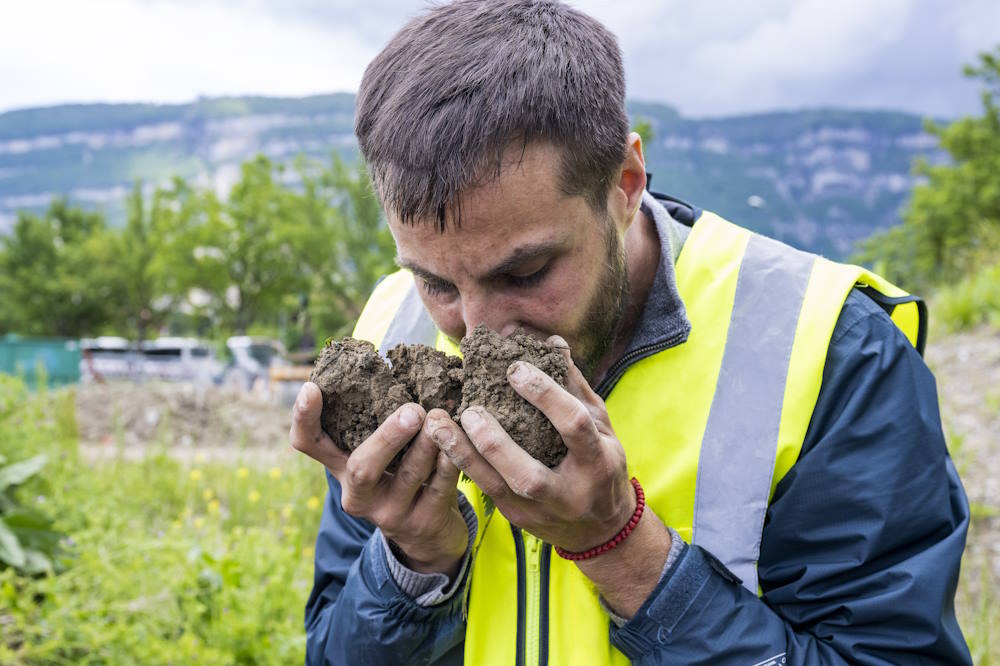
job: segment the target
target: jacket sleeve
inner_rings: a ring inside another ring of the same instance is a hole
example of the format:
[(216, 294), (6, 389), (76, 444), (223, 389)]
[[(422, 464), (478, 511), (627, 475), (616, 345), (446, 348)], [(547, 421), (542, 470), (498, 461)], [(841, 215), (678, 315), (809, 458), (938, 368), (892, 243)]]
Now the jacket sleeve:
[(327, 472), (329, 489), (316, 543), (314, 585), (306, 606), (305, 621), (307, 638), (306, 661), (307, 666), (367, 664), (409, 664), (430, 665), (461, 664), (465, 627), (460, 613), (464, 595), (459, 592), (437, 606), (422, 606), (400, 589), (390, 572), (384, 539), (371, 523), (346, 514), (341, 507), (341, 491), (339, 483)]
[(836, 327), (828, 356), (821, 391), (799, 460), (778, 485), (764, 524), (758, 567), (762, 598), (750, 593), (711, 554), (696, 546), (687, 546), (636, 615), (621, 628), (611, 627), (611, 641), (637, 664), (704, 664), (741, 666), (843, 664), (971, 664), (971, 658), (955, 617), (953, 602), (969, 518), (968, 502), (944, 443), (933, 376), (914, 350), (879, 307), (856, 291), (850, 295)]

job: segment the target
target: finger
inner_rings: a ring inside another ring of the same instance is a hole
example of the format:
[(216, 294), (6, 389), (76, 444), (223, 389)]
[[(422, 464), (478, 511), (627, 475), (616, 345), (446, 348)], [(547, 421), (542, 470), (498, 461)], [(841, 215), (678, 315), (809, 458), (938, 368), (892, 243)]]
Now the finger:
[(590, 409), (580, 400), (571, 394), (548, 375), (529, 363), (517, 360), (508, 367), (508, 381), (518, 393), (542, 412), (552, 423), (561, 436), (568, 449), (577, 455), (586, 459), (598, 455), (600, 450), (600, 435)]
[(495, 418), (484, 409), (479, 407), (470, 407), (461, 414), (462, 426), (479, 453), (503, 478), (507, 486), (518, 496), (531, 500), (540, 500), (546, 498), (555, 479), (554, 473), (514, 442)]
[(349, 456), (337, 446), (322, 428), (320, 418), (322, 410), (322, 395), (317, 385), (307, 381), (300, 390), (292, 411), (292, 421), (289, 433), (289, 440), (292, 447), (325, 465), (336, 478), (341, 478)]
[(603, 404), (599, 397), (592, 389), (589, 383), (573, 360), (570, 347), (563, 337), (554, 334), (545, 341), (560, 351), (567, 363), (566, 390), (590, 407), (595, 405), (595, 398)]
[(454, 501), (457, 491), (457, 486), (460, 474), (460, 470), (455, 466), (443, 451), (437, 450), (437, 459), (435, 471), (422, 492), (435, 501), (450, 504)]
[(396, 501), (407, 504), (411, 502), (420, 488), (434, 471), (439, 450), (427, 431), (425, 419), (424, 426), (418, 433), (404, 455), (392, 479), (390, 493)]
[(483, 492), (495, 499), (509, 495), (510, 490), (503, 478), (478, 452), (462, 428), (449, 419), (440, 421), (432, 432), (432, 436), (439, 448), (457, 469), (467, 474)]
[(345, 478), (340, 480), (346, 494), (350, 494), (354, 500), (364, 501), (371, 496), (389, 464), (402, 449), (417, 435), (424, 421), (425, 411), (416, 403), (408, 403), (401, 406), (378, 427), (375, 432), (352, 452), (347, 462)]

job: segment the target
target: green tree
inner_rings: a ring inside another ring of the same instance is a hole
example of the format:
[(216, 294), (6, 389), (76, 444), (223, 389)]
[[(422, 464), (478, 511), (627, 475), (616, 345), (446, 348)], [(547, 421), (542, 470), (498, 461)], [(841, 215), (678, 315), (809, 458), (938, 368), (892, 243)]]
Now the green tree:
[(655, 137), (653, 125), (650, 119), (642, 116), (637, 116), (634, 120), (632, 130), (639, 134), (642, 141), (644, 151), (648, 151)]
[(113, 266), (115, 288), (114, 305), (114, 329), (119, 333), (143, 341), (163, 324), (175, 299), (165, 295), (166, 289), (162, 258), (165, 251), (166, 231), (162, 215), (164, 211), (162, 191), (156, 191), (148, 206), (143, 196), (141, 183), (136, 183), (126, 202), (127, 217), (124, 228), (111, 238), (115, 260)]
[(963, 118), (944, 127), (928, 121), (926, 130), (936, 136), (951, 158), (949, 164), (933, 165), (923, 159), (915, 165), (915, 173), (927, 180), (915, 188), (900, 226), (875, 235), (863, 244), (858, 260), (873, 264), (889, 278), (911, 288), (927, 289), (934, 285), (955, 283), (973, 272), (985, 262), (995, 261), (1000, 251), (1000, 46), (994, 52), (981, 54), (978, 65), (965, 67), (965, 74), (986, 83), (982, 94), (983, 116)]
[(299, 222), (300, 196), (281, 182), (285, 168), (273, 165), (266, 157), (260, 156), (243, 164), (240, 180), (234, 185), (227, 200), (221, 201), (212, 193), (185, 194), (186, 204), (197, 207), (189, 210), (183, 205), (179, 206), (178, 222), (184, 227), (183, 244), (174, 243), (171, 265), (179, 270), (178, 263), (186, 261), (191, 270), (181, 271), (178, 285), (201, 290), (213, 305), (224, 329), (242, 334), (258, 321), (271, 321), (277, 318), (288, 294), (296, 294), (307, 290), (308, 282), (303, 270), (302, 249), (295, 241), (301, 236), (295, 228)]
[(320, 169), (316, 165), (301, 161), (298, 165), (303, 184), (303, 214), (299, 220), (299, 228), (304, 236), (307, 262), (310, 268), (309, 314), (319, 339), (348, 334), (377, 280), (394, 269), (394, 242), (386, 224), (364, 164), (348, 165), (334, 154), (328, 167)]
[(101, 215), (70, 206), (65, 199), (55, 199), (44, 215), (20, 213), (11, 235), (0, 238), (0, 329), (28, 335), (50, 335), (76, 337), (96, 334), (106, 327), (112, 318), (111, 303), (116, 291), (113, 266), (115, 259), (111, 244), (112, 233)]

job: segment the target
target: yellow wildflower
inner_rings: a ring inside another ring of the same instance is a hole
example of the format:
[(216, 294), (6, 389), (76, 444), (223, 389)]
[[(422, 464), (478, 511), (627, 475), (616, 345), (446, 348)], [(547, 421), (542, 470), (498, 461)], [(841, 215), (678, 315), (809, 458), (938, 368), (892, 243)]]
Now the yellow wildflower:
[(189, 471), (189, 478), (193, 481), (198, 482), (202, 477), (202, 472), (199, 468), (195, 468)]
[(255, 488), (248, 493), (248, 499), (251, 503), (255, 503), (261, 499), (261, 495)]
[(201, 529), (204, 525), (204, 518), (200, 517), (197, 517), (193, 522), (194, 527), (197, 529)]
[(307, 507), (310, 511), (314, 511), (318, 509), (321, 505), (321, 500), (316, 496), (311, 496), (307, 501)]
[(208, 507), (209, 512), (214, 514), (219, 512), (220, 508), (220, 503), (218, 499), (214, 499), (209, 502)]
[(312, 559), (314, 555), (314, 548), (311, 546), (307, 546), (302, 549), (302, 554), (305, 559)]
[(280, 468), (276, 467), (271, 467), (268, 473), (269, 478), (276, 479), (280, 478), (282, 473)]
[(283, 518), (288, 519), (292, 516), (293, 508), (291, 504), (286, 504), (283, 508), (281, 513)]
[(203, 497), (205, 501), (211, 501), (214, 497), (214, 491), (210, 488), (206, 488), (203, 492)]
[(247, 467), (240, 467), (237, 471), (238, 478), (244, 479), (249, 475), (249, 471)]

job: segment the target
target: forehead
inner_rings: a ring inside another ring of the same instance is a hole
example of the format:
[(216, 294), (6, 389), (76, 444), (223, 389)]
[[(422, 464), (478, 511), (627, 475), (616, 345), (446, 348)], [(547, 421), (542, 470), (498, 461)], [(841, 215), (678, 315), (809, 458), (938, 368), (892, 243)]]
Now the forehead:
[(451, 263), (462, 263), (462, 255), (475, 255), (477, 261), (492, 255), (491, 264), (506, 257), (515, 247), (551, 242), (566, 243), (575, 235), (599, 232), (599, 225), (593, 224), (595, 214), (583, 197), (565, 194), (559, 187), (562, 165), (558, 149), (544, 144), (535, 144), (506, 150), (499, 178), (463, 193), (458, 203), (459, 216), (449, 212), (443, 233), (438, 229), (432, 220), (418, 220), (413, 224), (403, 224), (390, 211), (388, 218), (401, 262), (420, 263), (443, 260), (447, 256)]

